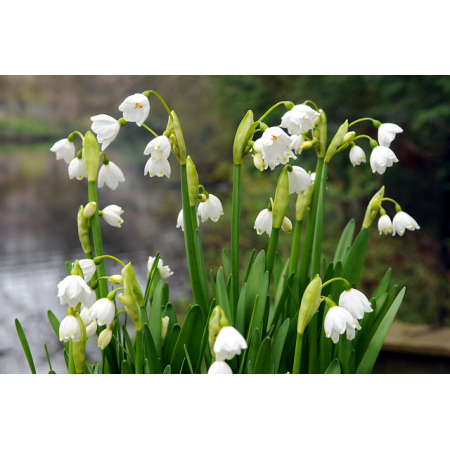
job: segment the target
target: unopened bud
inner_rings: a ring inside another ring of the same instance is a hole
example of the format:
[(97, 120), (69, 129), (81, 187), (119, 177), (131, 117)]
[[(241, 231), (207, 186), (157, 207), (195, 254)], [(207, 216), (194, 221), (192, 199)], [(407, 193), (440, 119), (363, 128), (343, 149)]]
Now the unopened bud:
[(165, 317), (161, 319), (161, 337), (162, 345), (164, 345), (165, 340), (167, 333), (169, 323), (170, 319), (168, 316), (165, 316)]
[(197, 172), (194, 163), (189, 155), (187, 158), (187, 165), (186, 163), (187, 173), (188, 189), (190, 206), (194, 208), (197, 204), (197, 198), (199, 190), (199, 181)]
[(337, 132), (335, 136), (333, 138), (327, 150), (325, 158), (325, 163), (329, 163), (335, 154), (343, 139), (346, 135), (348, 131), (348, 120), (346, 120), (340, 127)]
[(126, 293), (122, 293), (118, 295), (119, 301), (123, 304), (128, 315), (132, 321), (137, 331), (142, 330), (142, 322), (139, 307), (137, 303), (131, 296)]
[(381, 207), (383, 196), (384, 198), (385, 187), (383, 186), (372, 198), (369, 203), (366, 211), (362, 227), (365, 228), (369, 228), (373, 222), (377, 215)]
[(317, 117), (314, 120), (314, 125), (317, 126), (321, 123), (321, 116)]
[(85, 207), (83, 213), (86, 218), (89, 218), (93, 216), (96, 210), (96, 203), (94, 202), (89, 202)]
[(313, 189), (313, 185), (309, 185), (307, 189), (305, 195), (298, 195), (296, 205), (296, 221), (301, 221), (303, 220), (308, 207), (310, 206)]
[(99, 156), (100, 152), (98, 143), (96, 138), (92, 132), (88, 131), (85, 135), (84, 140), (84, 154), (85, 158), (88, 177), (87, 177), (89, 182), (94, 182), (97, 180), (97, 176), (99, 164)]
[(320, 305), (320, 296), (322, 288), (322, 282), (320, 276), (316, 275), (306, 288), (301, 301), (299, 314), (298, 319), (297, 330), (298, 334), (303, 334), (307, 326), (318, 309)]
[(83, 250), (86, 254), (92, 252), (92, 248), (90, 232), (90, 225), (89, 220), (84, 214), (84, 207), (81, 205), (79, 208), (77, 216), (77, 223), (79, 240)]
[(356, 133), (353, 131), (351, 132), (346, 133), (344, 137), (343, 138), (342, 142), (345, 143), (350, 142), (355, 137)]
[(98, 345), (102, 350), (106, 348), (109, 344), (112, 338), (112, 330), (109, 328), (105, 328), (100, 334), (98, 338)]
[(301, 148), (304, 150), (310, 149), (313, 145), (313, 142), (311, 141), (306, 141), (301, 144)]
[(240, 165), (245, 152), (245, 150), (248, 140), (252, 138), (254, 133), (251, 131), (255, 129), (255, 125), (253, 119), (253, 113), (250, 109), (244, 117), (241, 122), (236, 132), (233, 145), (233, 160), (235, 165)]
[(287, 234), (291, 233), (293, 228), (292, 223), (288, 217), (287, 219), (286, 215), (283, 220), (282, 226), (281, 227), (283, 231)]
[(253, 156), (253, 162), (255, 166), (259, 171), (263, 171), (265, 170), (267, 166), (259, 153), (255, 153)]
[(117, 274), (109, 277), (109, 281), (114, 284), (124, 285), (123, 284), (123, 277), (121, 275)]
[(133, 298), (136, 303), (141, 307), (145, 306), (143, 297), (141, 289), (138, 283), (133, 269), (131, 263), (128, 263), (122, 270), (123, 283), (125, 292), (125, 294)]
[(211, 353), (215, 358), (215, 356), (213, 349), (214, 344), (219, 333), (221, 329), (229, 325), (229, 323), (222, 308), (220, 306), (216, 306), (213, 310), (209, 322), (209, 342)]

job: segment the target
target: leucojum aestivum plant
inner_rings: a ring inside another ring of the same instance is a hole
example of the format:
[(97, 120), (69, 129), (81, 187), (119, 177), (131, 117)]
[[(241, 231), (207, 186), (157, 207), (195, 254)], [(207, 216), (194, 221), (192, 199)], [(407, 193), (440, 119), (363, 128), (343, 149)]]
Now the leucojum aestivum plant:
[[(84, 255), (72, 263), (66, 263), (67, 276), (57, 285), (60, 304), (67, 307), (66, 316), (60, 323), (52, 312), (48, 312), (51, 325), (62, 344), (68, 373), (179, 374), (370, 373), (405, 294), (405, 289), (389, 288), (390, 268), (373, 293), (362, 293), (357, 289), (365, 258), (370, 227), (377, 217), (379, 233), (403, 236), (405, 231), (419, 229), (417, 222), (394, 200), (387, 197), (383, 186), (369, 202), (361, 228), (355, 238), (356, 223), (352, 219), (344, 229), (332, 261), (322, 267), (321, 249), (328, 167), (333, 159), (347, 152), (353, 167), (366, 161), (365, 151), (357, 144), (367, 139), (371, 148), (370, 164), (372, 171), (382, 174), (399, 161), (390, 147), (397, 133), (403, 132), (399, 126), (369, 118), (343, 122), (329, 143), (326, 113), (309, 100), (297, 105), (287, 100), (276, 103), (256, 121), (250, 109), (236, 131), (232, 154), (234, 165), (232, 202), (231, 253), (223, 250), (223, 265), (215, 275), (205, 267), (199, 225), (206, 220), (218, 221), (224, 212), (220, 200), (201, 185), (192, 157), (188, 155), (179, 118), (158, 93), (147, 91), (127, 97), (119, 107), (124, 116), (118, 120), (103, 114), (91, 117), (93, 132), (74, 132), (49, 149), (67, 163), (70, 178), (87, 179), (88, 203), (79, 208), (77, 218), (79, 238)], [(178, 161), (181, 172), (181, 208), (176, 225), (184, 235), (193, 302), (181, 324), (169, 296), (168, 284), (164, 280), (173, 274), (158, 255), (149, 258), (147, 285), (139, 286), (131, 263), (103, 253), (100, 219), (112, 226), (121, 227), (123, 210), (117, 205), (103, 206), (98, 198), (97, 187), (115, 189), (125, 180), (121, 169), (107, 158), (107, 149), (117, 137), (121, 128), (133, 123), (147, 130), (153, 136), (143, 153), (149, 157), (144, 169), (144, 175), (170, 178), (172, 165)], [(267, 199), (267, 207), (257, 215), (254, 227), (258, 235), (266, 233), (270, 236), (267, 251), (253, 252), (243, 279), (239, 272), (239, 246), (241, 166), (252, 161), (257, 170), (280, 169), (273, 197)], [(160, 100), (168, 114), (167, 128), (160, 135), (144, 124), (150, 113), (150, 99)], [(280, 232), (293, 233), (290, 259), (283, 259), (276, 250)], [(312, 174), (296, 164), (303, 150), (317, 153), (316, 172)], [(96, 339), (101, 350), (101, 362), (88, 364), (85, 355), (86, 339)], [(23, 329), (16, 318), (16, 327), (32, 372), (35, 366)], [(358, 123), (369, 120), (378, 132), (378, 138), (357, 134)], [(270, 116), (274, 108), (286, 108), (280, 125), (270, 126)], [(107, 272), (107, 259), (118, 261), (123, 267), (120, 274)], [(396, 214), (391, 222), (382, 203), (394, 203)], [(297, 196), (295, 211), (288, 211), (289, 195)], [(301, 239), (304, 218), (307, 224), (302, 246)]]

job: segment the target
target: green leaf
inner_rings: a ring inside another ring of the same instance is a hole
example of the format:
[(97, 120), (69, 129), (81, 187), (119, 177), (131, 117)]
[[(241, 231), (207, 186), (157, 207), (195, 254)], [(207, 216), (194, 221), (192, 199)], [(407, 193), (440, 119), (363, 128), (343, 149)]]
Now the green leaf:
[(325, 374), (341, 374), (341, 366), (338, 359), (337, 358), (333, 360), (325, 372)]
[(223, 248), (222, 253), (223, 266), (226, 279), (229, 279), (231, 275), (231, 263), (228, 255), (225, 249), (224, 250)]
[[(251, 339), (250, 344), (248, 348), (247, 360), (247, 364), (250, 364), (250, 367), (254, 366), (254, 365), (256, 361), (259, 350), (261, 343), (261, 334), (259, 330), (260, 329), (255, 329)], [(242, 363), (246, 360), (244, 356)]]
[(148, 360), (147, 358), (144, 358), (144, 374), (151, 374), (151, 373)]
[(15, 322), (15, 324), (18, 335), (21, 343), (28, 363), (32, 374), (36, 374), (36, 371), (34, 363), (30, 349), (24, 332), (22, 327), (18, 319), (16, 317)]
[(186, 345), (184, 345), (184, 350), (186, 358), (189, 368), (191, 374), (194, 374), (191, 361), (189, 355)]
[(147, 302), (150, 296), (151, 287), (154, 279), (156, 275), (157, 272), (159, 276), (159, 271), (157, 267), (160, 257), (160, 255), (159, 251), (155, 257), (155, 258), (150, 271), (148, 274), (146, 287), (144, 297), (144, 302), (147, 306)]
[(49, 370), (52, 371), (52, 367), (50, 358), (46, 343), (45, 342), (44, 347), (47, 359), (49, 366)]
[[(255, 260), (251, 268), (247, 283), (245, 306), (245, 331), (250, 324), (250, 320), (255, 306), (256, 297), (261, 294), (261, 281), (266, 271), (265, 268), (265, 254), (263, 250), (261, 250)], [(264, 292), (264, 298), (268, 294)]]
[(211, 286), (213, 298), (217, 298), (216, 288), (212, 268), (210, 272)]
[(270, 374), (271, 367), (272, 365), (271, 361), (272, 357), (272, 346), (270, 337), (266, 337), (263, 341), (260, 347), (256, 361), (255, 365), (254, 363), (253, 373), (258, 374)]
[(222, 266), (218, 270), (216, 278), (216, 282), (217, 298), (216, 296), (217, 303), (223, 310), (228, 321), (230, 325), (233, 325), (233, 320), (231, 312), (230, 305), (225, 285)]
[(136, 360), (134, 346), (130, 337), (127, 329), (125, 325), (125, 324), (122, 325), (122, 329), (124, 340), (124, 346), (130, 357), (132, 364), (135, 365), (135, 358)]
[[(209, 343), (209, 323), (212, 312), (216, 305), (216, 301), (214, 298), (211, 303), (209, 312), (203, 332), (199, 355), (196, 367), (195, 373), (199, 373), (206, 348)], [(209, 365), (210, 364), (207, 364), (207, 369)], [(208, 363), (208, 358), (207, 361)]]
[(283, 323), (275, 335), (273, 340), (272, 349), (272, 360), (271, 362), (274, 367), (274, 373), (278, 373), (279, 364), (280, 362), (282, 353), (290, 323), (290, 319), (288, 317)]
[(203, 331), (203, 314), (200, 305), (193, 305), (188, 311), (176, 343), (172, 356), (170, 366), (171, 364), (171, 370), (175, 373), (179, 373), (185, 356), (184, 346), (186, 345), (189, 355), (193, 361), (197, 361), (199, 355), (201, 342)]
[(172, 333), (170, 337), (170, 340), (167, 353), (166, 361), (170, 361), (172, 358), (173, 352), (180, 333), (181, 331), (181, 327), (179, 324), (175, 324), (172, 329)]
[(69, 357), (68, 350), (67, 352), (64, 348), (63, 354), (66, 366), (67, 370), (69, 366)]
[(169, 365), (167, 365), (164, 370), (163, 374), (171, 374), (171, 366)]
[(195, 232), (194, 240), (199, 276), (201, 288), (204, 299), (205, 305), (209, 305), (210, 300), (207, 281), (206, 267), (205, 267), (203, 250), (199, 233), (198, 228)]
[(148, 361), (149, 369), (151, 374), (161, 374), (161, 366), (160, 361), (158, 358), (157, 351), (149, 328), (147, 324), (144, 324), (143, 329), (144, 352), (144, 356)]
[[(319, 373), (324, 373), (331, 363), (332, 359), (332, 348), (333, 344), (331, 338), (327, 338), (325, 333), (324, 326), (324, 320), (329, 309), (328, 305), (324, 302), (322, 319), (320, 323), (322, 324), (320, 332), (319, 349)], [(325, 287), (328, 288), (330, 285)], [(322, 295), (327, 295), (326, 293)]]
[[(58, 339), (59, 339), (59, 331), (60, 323), (56, 317), (51, 310), (48, 310), (47, 314), (51, 325), (54, 332)], [(63, 342), (61, 342), (64, 348), (68, 353), (69, 350), (69, 343)]]
[(67, 260), (65, 263), (65, 268), (68, 275), (71, 275), (72, 267), (72, 263), (68, 262)]
[(335, 265), (339, 260), (345, 263), (345, 260), (343, 259), (346, 248), (351, 246), (353, 239), (355, 228), (355, 220), (351, 219), (346, 226), (341, 236), (335, 253), (334, 260)]
[(288, 279), (288, 280), (283, 289), (282, 295), (280, 297), (279, 301), (276, 303), (274, 315), (271, 323), (276, 325), (284, 310), (286, 302), (292, 292), (292, 287), (294, 283), (294, 278), (298, 281), (298, 277), (294, 274), (291, 274)]
[(358, 364), (357, 374), (367, 374), (371, 373), (379, 353), (390, 328), (405, 295), (406, 288), (403, 288), (397, 296), (381, 322), (369, 344), (359, 365)]
[(391, 275), (391, 268), (389, 268), (373, 294), (372, 297), (375, 297), (378, 301), (378, 299), (382, 294), (386, 293), (389, 283)]
[(175, 309), (173, 305), (169, 302), (165, 307), (163, 312), (161, 314), (162, 318), (166, 316), (169, 317), (169, 321), (167, 329), (167, 333), (162, 350), (162, 359), (164, 366), (169, 362), (170, 358), (168, 355), (169, 349), (173, 328), (177, 323), (177, 319)]
[(251, 254), (249, 260), (246, 272), (243, 283), (247, 283), (250, 272), (252, 265), (255, 252), (255, 249), (253, 249)]
[(121, 366), (121, 373), (124, 374), (133, 374), (134, 372), (132, 370), (130, 365), (127, 360), (123, 360)]
[(349, 359), (348, 364), (348, 373), (351, 374), (355, 374), (355, 368), (356, 370), (355, 363), (356, 362), (355, 360), (356, 356), (355, 351), (356, 350), (352, 349)]
[(344, 265), (340, 276), (349, 281), (352, 286), (356, 288), (358, 284), (364, 262), (368, 241), (369, 231), (367, 228), (363, 228), (358, 235), (355, 240), (351, 248), (350, 252)]
[(169, 300), (169, 287), (168, 283), (165, 283), (163, 287), (162, 305), (162, 307), (164, 307), (168, 304)]
[(263, 329), (263, 324), (266, 305), (266, 301), (269, 284), (269, 273), (270, 272), (266, 271), (262, 280), (260, 280), (260, 288), (254, 303), (254, 308), (250, 323), (249, 330), (247, 336), (247, 342), (254, 331), (257, 327), (261, 332), (261, 333), (265, 333), (266, 330)]
[(161, 314), (163, 298), (163, 282), (160, 280), (157, 285), (155, 291), (153, 298), (150, 309), (149, 322), (148, 324), (157, 353), (158, 358), (162, 359), (162, 353), (161, 318)]
[(235, 327), (244, 337), (245, 333), (245, 306), (246, 290), (247, 284), (246, 286), (245, 282), (241, 290), (238, 302), (237, 309)]

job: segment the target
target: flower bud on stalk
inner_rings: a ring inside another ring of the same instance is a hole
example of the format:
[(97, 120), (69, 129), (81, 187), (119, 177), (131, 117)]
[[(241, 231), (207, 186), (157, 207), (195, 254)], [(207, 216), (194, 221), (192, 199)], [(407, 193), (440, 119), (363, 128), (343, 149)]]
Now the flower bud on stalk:
[(89, 218), (93, 216), (96, 210), (96, 203), (94, 202), (89, 202), (85, 207), (83, 213), (86, 218)]
[(189, 196), (190, 207), (195, 207), (197, 204), (199, 189), (199, 181), (197, 172), (194, 163), (189, 155), (187, 158), (187, 176)]
[(220, 306), (216, 306), (213, 311), (209, 323), (209, 342), (211, 353), (215, 358), (215, 354), (213, 350), (214, 345), (217, 337), (222, 328), (229, 326), (229, 323), (222, 308)]
[(100, 152), (99, 147), (97, 140), (92, 132), (88, 131), (84, 138), (84, 156), (85, 158), (89, 182), (96, 182), (97, 178), (99, 163), (99, 156)]
[(109, 328), (105, 328), (100, 334), (98, 338), (98, 347), (99, 347), (103, 350), (108, 346), (112, 338), (112, 330)]
[(140, 287), (138, 283), (133, 269), (130, 262), (122, 270), (123, 285), (125, 290), (125, 294), (131, 296), (134, 300), (140, 307), (144, 307), (144, 299)]
[(254, 123), (253, 118), (253, 113), (250, 109), (244, 117), (241, 122), (237, 130), (234, 141), (233, 148), (233, 156), (234, 164), (239, 165), (241, 164), (243, 156), (244, 156), (247, 144), (247, 141), (253, 137), (253, 132), (256, 128), (257, 124)]
[(181, 127), (179, 120), (177, 116), (174, 111), (171, 111), (171, 117), (169, 121), (168, 128), (169, 126), (173, 127), (176, 140), (174, 143), (175, 149), (174, 153), (177, 157), (181, 165), (186, 165), (186, 147)]
[(318, 309), (321, 301), (320, 297), (322, 286), (322, 282), (318, 274), (313, 279), (306, 288), (301, 301), (300, 309), (298, 319), (297, 330), (298, 334), (303, 334), (307, 326)]
[(342, 140), (342, 143), (347, 143), (351, 142), (356, 135), (357, 134), (354, 131), (346, 133)]
[(165, 316), (165, 317), (161, 319), (161, 344), (163, 347), (166, 338), (168, 327), (170, 319), (168, 316)]
[(370, 228), (370, 227), (377, 215), (381, 207), (383, 196), (384, 198), (385, 187), (383, 186), (373, 197), (370, 201), (366, 211), (362, 227), (365, 228)]
[(79, 341), (73, 343), (73, 356), (76, 372), (78, 374), (84, 373), (85, 358), (86, 336), (86, 328), (78, 312), (76, 314), (76, 318), (79, 324), (81, 331), (81, 335)]
[(326, 153), (325, 160), (326, 163), (329, 163), (330, 161), (336, 153), (339, 146), (346, 135), (348, 131), (348, 120), (346, 120), (340, 127), (331, 142)]
[(81, 205), (79, 209), (77, 217), (78, 233), (79, 238), (82, 248), (85, 253), (89, 253), (92, 252), (92, 248), (90, 234), (90, 222), (88, 218), (84, 214), (84, 210), (85, 208)]
[(282, 171), (279, 177), (275, 195), (275, 199), (273, 205), (272, 214), (273, 212), (273, 228), (281, 228), (287, 210), (289, 199), (289, 186), (288, 171), (289, 165), (287, 165)]
[(122, 275), (117, 274), (109, 277), (109, 281), (114, 284), (124, 285), (123, 284), (123, 279)]

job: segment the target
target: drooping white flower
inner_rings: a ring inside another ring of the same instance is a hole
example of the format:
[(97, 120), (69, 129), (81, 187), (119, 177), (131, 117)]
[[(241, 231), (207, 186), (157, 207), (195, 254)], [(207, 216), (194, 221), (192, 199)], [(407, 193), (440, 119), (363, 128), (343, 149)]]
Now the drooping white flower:
[(78, 260), (80, 266), (83, 272), (84, 280), (87, 284), (90, 281), (95, 272), (97, 267), (94, 263), (92, 259), (80, 259), (82, 260)]
[(102, 350), (106, 348), (109, 344), (112, 338), (112, 330), (108, 328), (105, 328), (100, 334), (98, 338), (98, 345)]
[(124, 119), (129, 122), (136, 122), (137, 126), (141, 126), (147, 118), (149, 114), (150, 110), (150, 104), (148, 99), (144, 94), (137, 93), (126, 98), (119, 107), (119, 109), (123, 114)]
[(90, 314), (89, 309), (88, 307), (83, 307), (80, 312), (80, 317), (82, 320), (86, 328), (86, 334), (87, 338), (88, 338), (92, 337), (95, 333), (97, 328), (97, 321), (90, 318)]
[(390, 217), (386, 214), (381, 216), (380, 217), (378, 221), (378, 229), (380, 233), (380, 236), (383, 232), (386, 236), (388, 234), (392, 234), (393, 232), (392, 222), (390, 218)]
[(218, 221), (220, 216), (224, 214), (222, 204), (220, 200), (215, 196), (213, 194), (209, 194), (209, 195), (205, 202), (200, 202), (199, 207), (198, 205), (197, 215), (199, 215), (203, 223), (208, 219), (210, 219), (214, 222)]
[(259, 213), (255, 221), (254, 228), (255, 229), (256, 229), (258, 235), (262, 235), (265, 231), (269, 236), (271, 235), (272, 227), (272, 211), (270, 211), (266, 208)]
[(97, 297), (95, 291), (89, 287), (90, 292), (89, 295), (85, 296), (85, 297), (83, 300), (82, 305), (89, 308), (92, 306), (97, 299)]
[(347, 340), (353, 340), (355, 336), (355, 329), (361, 329), (357, 319), (353, 317), (349, 311), (339, 306), (335, 306), (330, 308), (325, 318), (324, 325), (324, 329), (327, 337), (331, 337), (332, 341), (336, 344), (339, 340), (339, 335), (340, 335), (347, 331)]
[(101, 188), (105, 183), (110, 189), (115, 190), (119, 184), (119, 182), (124, 182), (125, 178), (121, 169), (113, 162), (109, 161), (108, 164), (103, 164), (99, 172), (98, 177), (98, 187)]
[(163, 156), (154, 156), (150, 157), (145, 166), (144, 171), (144, 176), (148, 174), (151, 177), (155, 176), (162, 177), (165, 175), (169, 179), (171, 174), (171, 169), (170, 164), (167, 159)]
[(105, 325), (109, 327), (114, 319), (115, 315), (115, 309), (114, 302), (106, 298), (101, 298), (95, 302), (89, 310), (89, 320), (97, 320), (99, 326)]
[(123, 219), (121, 219), (120, 215), (124, 212), (120, 206), (114, 205), (110, 205), (103, 209), (102, 214), (107, 223), (113, 226), (120, 228), (122, 223), (123, 223)]
[(404, 235), (406, 229), (413, 231), (420, 228), (417, 222), (408, 214), (400, 210), (394, 217), (393, 222), (393, 237), (396, 233), (400, 236)]
[(292, 149), (293, 149), (296, 155), (301, 155), (303, 149), (301, 145), (305, 142), (305, 138), (301, 135), (292, 134), (290, 137)]
[(145, 156), (150, 154), (154, 157), (159, 158), (163, 157), (167, 159), (170, 155), (171, 151), (171, 147), (170, 140), (166, 136), (162, 135), (155, 138), (149, 142), (144, 152)]
[(354, 145), (350, 150), (349, 154), (349, 158), (353, 166), (357, 165), (359, 166), (362, 162), (366, 163), (366, 158), (365, 153), (361, 147)]
[(242, 350), (247, 348), (247, 343), (243, 336), (234, 327), (230, 326), (226, 326), (221, 329), (218, 335), (214, 344), (213, 350), (216, 356), (216, 361), (223, 361), (226, 359), (232, 359), (236, 355), (240, 355)]
[(355, 318), (359, 320), (364, 317), (364, 313), (368, 313), (373, 312), (371, 305), (367, 297), (361, 292), (355, 289), (351, 288), (350, 290), (344, 290), (340, 296), (339, 301), (339, 306), (345, 309)]
[(311, 177), (304, 169), (298, 166), (292, 166), (292, 172), (288, 171), (289, 189), (289, 195), (293, 193), (297, 193), (299, 195), (305, 195), (308, 187), (313, 184)]
[(80, 325), (77, 319), (72, 315), (68, 315), (61, 321), (59, 329), (59, 340), (61, 341), (68, 342), (71, 338), (74, 343), (79, 342), (81, 334), (81, 330)]
[(265, 130), (260, 140), (261, 152), (264, 162), (273, 170), (278, 164), (287, 164), (290, 158), (296, 159), (296, 156), (291, 152), (292, 146), (291, 141), (288, 135), (279, 127), (271, 127)]
[(75, 156), (75, 145), (66, 138), (65, 138), (58, 141), (54, 144), (50, 150), (56, 154), (57, 160), (64, 159), (68, 164)]
[(314, 127), (314, 119), (320, 116), (320, 114), (310, 107), (306, 105), (295, 105), (293, 109), (287, 112), (283, 115), (281, 123), (281, 127), (288, 129), (289, 134), (296, 134), (298, 135), (311, 129)]
[(71, 179), (75, 178), (78, 180), (82, 180), (83, 178), (87, 178), (87, 170), (86, 163), (84, 158), (78, 158), (78, 156), (76, 157), (70, 161), (68, 168), (68, 172), (70, 180)]
[[(177, 219), (177, 223), (176, 227), (179, 228), (181, 227), (182, 231), (184, 231), (184, 223), (183, 210), (182, 208), (178, 215)], [(196, 215), (197, 219), (197, 225), (198, 227), (200, 223), (198, 215)]]
[(118, 121), (112, 117), (104, 114), (93, 116), (89, 119), (93, 122), (91, 128), (97, 135), (97, 139), (100, 144), (102, 144), (102, 151), (104, 151), (109, 145), (117, 136), (119, 132), (121, 127)]
[(233, 374), (231, 367), (226, 363), (226, 362), (222, 361), (215, 361), (210, 367), (207, 374), (212, 375)]
[(78, 303), (86, 304), (91, 302), (93, 292), (83, 279), (83, 278), (77, 275), (69, 275), (61, 281), (58, 285), (58, 293), (57, 295), (60, 299), (60, 305), (68, 304), (72, 308), (76, 307)]
[(370, 158), (370, 163), (373, 173), (377, 172), (383, 175), (387, 167), (391, 167), (395, 163), (399, 161), (394, 153), (391, 149), (382, 146), (378, 146), (372, 150)]
[(378, 139), (379, 145), (385, 147), (389, 147), (392, 142), (395, 138), (397, 133), (402, 133), (403, 129), (398, 126), (398, 125), (390, 123), (385, 123), (380, 125), (378, 129)]
[[(163, 260), (161, 258), (158, 260), (158, 264), (157, 267), (160, 273), (161, 279), (164, 280), (173, 275), (173, 273), (168, 265), (164, 266), (163, 264)], [(148, 272), (150, 272), (154, 262), (155, 258), (156, 257), (149, 256), (148, 263)]]

